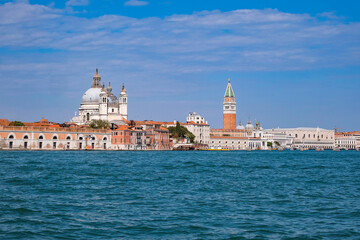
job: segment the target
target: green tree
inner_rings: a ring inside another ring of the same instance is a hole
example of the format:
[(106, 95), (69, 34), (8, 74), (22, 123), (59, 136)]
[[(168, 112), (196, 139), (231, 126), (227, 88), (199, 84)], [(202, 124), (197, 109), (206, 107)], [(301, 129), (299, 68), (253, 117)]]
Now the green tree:
[(272, 148), (272, 142), (267, 142), (267, 146)]
[(179, 139), (180, 138), (189, 138), (191, 143), (195, 143), (194, 142), (195, 137), (194, 134), (189, 131), (186, 127), (182, 126), (181, 126), (179, 122), (177, 122), (175, 127), (172, 127), (172, 126), (168, 128), (169, 132), (171, 138)]
[(23, 122), (19, 121), (14, 121), (10, 122), (9, 126), (25, 126)]
[(280, 143), (278, 141), (274, 141), (274, 143), (278, 146), (280, 146)]
[(89, 125), (90, 128), (97, 129), (105, 129), (109, 127), (109, 122), (102, 120), (92, 120), (90, 124)]

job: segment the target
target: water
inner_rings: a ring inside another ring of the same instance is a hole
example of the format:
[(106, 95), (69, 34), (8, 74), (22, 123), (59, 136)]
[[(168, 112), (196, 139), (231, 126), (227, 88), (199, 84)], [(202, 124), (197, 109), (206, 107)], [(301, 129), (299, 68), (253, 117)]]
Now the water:
[(300, 152), (212, 152), (198, 151), (196, 152), (0, 152), (0, 239), (360, 239), (360, 152), (316, 152), (312, 151)]

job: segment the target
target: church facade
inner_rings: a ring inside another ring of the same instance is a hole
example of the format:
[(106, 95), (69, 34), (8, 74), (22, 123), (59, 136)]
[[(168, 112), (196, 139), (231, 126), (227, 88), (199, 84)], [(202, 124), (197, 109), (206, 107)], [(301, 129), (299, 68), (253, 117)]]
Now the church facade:
[(123, 124), (123, 118), (127, 119), (127, 110), (128, 96), (125, 89), (124, 84), (120, 93), (119, 98), (113, 94), (110, 82), (107, 88), (102, 84), (100, 76), (96, 68), (96, 72), (93, 78), (92, 84), (90, 88), (85, 92), (82, 98), (79, 110), (70, 121), (78, 125), (82, 125), (89, 124), (93, 120), (102, 120), (110, 122), (108, 123)]

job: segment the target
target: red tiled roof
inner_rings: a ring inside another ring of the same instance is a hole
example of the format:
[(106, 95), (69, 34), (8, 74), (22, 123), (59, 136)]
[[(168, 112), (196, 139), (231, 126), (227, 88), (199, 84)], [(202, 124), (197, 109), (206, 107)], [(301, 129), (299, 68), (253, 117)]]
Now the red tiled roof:
[(8, 126), (10, 123), (11, 122), (7, 119), (0, 119), (0, 125), (4, 126)]
[(210, 139), (249, 139), (249, 137), (241, 137), (227, 136), (210, 136)]

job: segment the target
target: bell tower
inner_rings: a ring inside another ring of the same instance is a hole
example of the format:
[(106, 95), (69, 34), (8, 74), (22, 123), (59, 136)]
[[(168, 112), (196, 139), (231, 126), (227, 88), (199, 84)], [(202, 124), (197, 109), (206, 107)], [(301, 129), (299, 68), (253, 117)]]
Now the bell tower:
[(230, 78), (229, 77), (227, 87), (225, 92), (223, 106), (223, 129), (236, 129), (236, 107), (235, 96), (230, 82)]
[(128, 96), (126, 90), (124, 86), (124, 84), (123, 84), (121, 92), (119, 98), (119, 111), (122, 116), (123, 116), (126, 120), (128, 115), (127, 110), (127, 102), (128, 102), (127, 98)]

